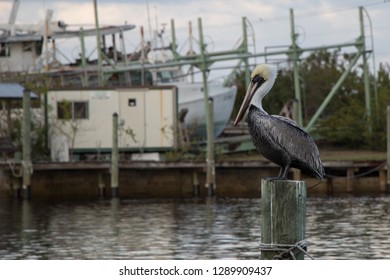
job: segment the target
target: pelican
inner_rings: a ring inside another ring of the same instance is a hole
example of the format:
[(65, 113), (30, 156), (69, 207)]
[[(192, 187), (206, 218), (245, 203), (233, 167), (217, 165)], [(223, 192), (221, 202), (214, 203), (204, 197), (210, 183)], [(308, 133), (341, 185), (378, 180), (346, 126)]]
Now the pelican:
[(262, 108), (262, 100), (271, 89), (276, 79), (278, 69), (275, 65), (261, 64), (255, 68), (251, 74), (251, 80), (242, 104), (234, 123), (234, 127), (238, 124), (249, 107), (248, 120), (248, 125), (252, 140), (256, 148), (263, 156), (281, 167), (279, 174), (275, 179), (286, 180), (288, 172), (290, 168), (296, 168), (323, 181), (325, 173), (320, 157), (318, 148), (311, 136), (298, 126), (296, 122), (288, 118), (277, 115), (270, 115)]

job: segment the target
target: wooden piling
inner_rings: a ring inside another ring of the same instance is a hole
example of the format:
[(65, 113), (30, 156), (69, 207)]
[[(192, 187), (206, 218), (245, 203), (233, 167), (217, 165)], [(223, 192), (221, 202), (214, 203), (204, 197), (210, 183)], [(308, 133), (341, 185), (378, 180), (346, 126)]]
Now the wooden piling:
[(327, 195), (329, 196), (333, 196), (334, 192), (333, 183), (333, 179), (332, 177), (328, 177), (326, 181), (327, 189)]
[(214, 139), (213, 116), (213, 99), (209, 98), (208, 91), (207, 78), (208, 68), (206, 55), (205, 50), (206, 45), (204, 43), (203, 31), (201, 18), (198, 18), (199, 38), (199, 44), (201, 63), (199, 67), (202, 73), (203, 89), (205, 109), (205, 114), (207, 133), (207, 147), (206, 170), (206, 183), (205, 185), (208, 190), (208, 196), (213, 196), (215, 189), (215, 172), (214, 149)]
[(196, 172), (194, 172), (193, 175), (193, 195), (194, 197), (198, 197), (200, 194), (200, 186), (198, 177), (198, 173)]
[(380, 192), (383, 193), (387, 193), (386, 176), (385, 170), (384, 169), (380, 169), (379, 172), (379, 180)]
[(294, 167), (293, 172), (293, 180), (300, 181), (301, 179), (301, 171), (299, 169), (295, 169)]
[(214, 122), (213, 124), (214, 118), (214, 103), (213, 98), (209, 97), (208, 100), (209, 123), (207, 125), (207, 163), (206, 186), (208, 189), (208, 196), (214, 196), (215, 194), (215, 170), (214, 147)]
[(106, 196), (105, 191), (105, 187), (104, 178), (103, 180), (104, 174), (101, 172), (99, 172), (98, 175), (98, 193), (100, 198), (102, 198)]
[(276, 259), (304, 259), (304, 253), (296, 246), (298, 243), (300, 248), (305, 247), (305, 225), (306, 203), (306, 185), (304, 181), (278, 180), (262, 180), (261, 185), (261, 247), (261, 259), (265, 260)]
[(118, 146), (118, 114), (114, 112), (113, 116), (113, 120), (112, 139), (112, 144), (111, 165), (111, 179), (112, 197), (118, 197), (119, 193), (119, 188), (118, 179), (119, 175), (118, 166), (119, 157)]
[(21, 182), (20, 177), (16, 177), (11, 175), (10, 180), (11, 180), (12, 192), (12, 196), (17, 199), (21, 198), (20, 185)]
[(23, 178), (22, 183), (23, 197), (26, 199), (30, 199), (31, 195), (31, 172), (32, 168), (31, 157), (31, 110), (30, 112), (31, 106), (31, 98), (29, 90), (25, 89), (23, 93), (23, 117), (22, 130), (23, 150), (22, 173)]
[(178, 116), (179, 124), (179, 139), (180, 147), (185, 151), (187, 151), (190, 145), (190, 142), (187, 127), (186, 129), (185, 118), (188, 113), (188, 109), (186, 107), (179, 112), (179, 118)]
[(354, 189), (354, 167), (350, 167), (348, 168), (347, 169), (347, 191), (348, 193), (352, 193)]

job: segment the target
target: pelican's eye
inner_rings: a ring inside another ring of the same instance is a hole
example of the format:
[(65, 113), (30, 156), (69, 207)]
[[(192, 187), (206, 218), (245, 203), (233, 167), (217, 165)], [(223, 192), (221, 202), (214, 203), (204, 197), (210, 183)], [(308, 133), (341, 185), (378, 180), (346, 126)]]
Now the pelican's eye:
[(258, 75), (257, 75), (253, 77), (252, 82), (253, 84), (257, 84), (256, 83), (260, 85), (265, 82), (264, 78)]

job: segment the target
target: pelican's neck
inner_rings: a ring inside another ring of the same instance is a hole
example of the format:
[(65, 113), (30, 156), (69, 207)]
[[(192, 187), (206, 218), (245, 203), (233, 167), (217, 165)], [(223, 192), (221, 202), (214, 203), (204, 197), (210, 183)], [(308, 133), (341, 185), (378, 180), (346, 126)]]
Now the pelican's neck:
[(277, 74), (277, 67), (272, 65), (268, 65), (269, 71), (269, 75), (267, 80), (262, 84), (254, 95), (251, 101), (251, 105), (253, 105), (261, 110), (266, 113), (268, 113), (263, 109), (262, 105), (262, 102), (263, 98), (267, 95), (273, 86), (275, 82)]

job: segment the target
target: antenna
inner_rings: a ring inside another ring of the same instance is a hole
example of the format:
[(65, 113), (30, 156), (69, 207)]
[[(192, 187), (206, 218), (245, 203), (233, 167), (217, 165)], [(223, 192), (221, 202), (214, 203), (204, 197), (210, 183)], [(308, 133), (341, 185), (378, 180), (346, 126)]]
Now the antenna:
[(149, 2), (150, 1), (146, 0), (147, 10), (148, 25), (149, 33), (150, 41), (152, 37), (152, 31), (151, 22), (150, 15)]

